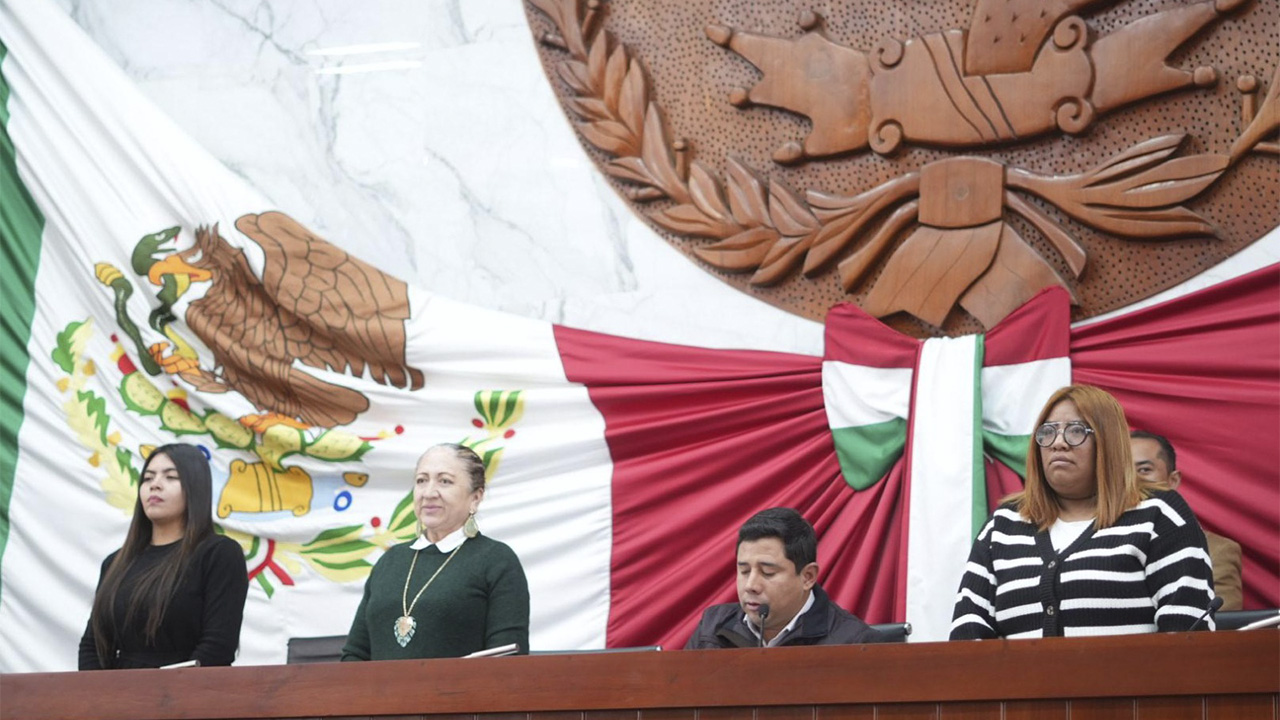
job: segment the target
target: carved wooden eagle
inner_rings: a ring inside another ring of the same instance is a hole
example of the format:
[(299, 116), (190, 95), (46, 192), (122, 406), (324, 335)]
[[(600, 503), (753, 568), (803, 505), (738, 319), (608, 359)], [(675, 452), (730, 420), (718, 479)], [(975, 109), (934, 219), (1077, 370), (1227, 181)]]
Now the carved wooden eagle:
[(359, 376), (399, 388), (417, 389), (423, 386), (423, 372), (408, 366), (405, 356), (405, 322), (411, 316), (406, 284), (337, 248), (280, 212), (242, 215), (234, 226), (260, 246), (265, 256), (261, 279), (253, 272), (243, 251), (227, 242), (215, 226), (198, 228), (194, 246), (155, 263), (147, 273), (154, 284), (179, 276), (181, 285), (207, 280), (213, 283), (202, 297), (191, 302), (185, 314), (187, 324), (211, 351), (217, 364), (213, 371), (202, 368), (179, 373), (201, 390), (217, 392), (234, 389), (259, 408), (314, 426), (329, 427), (351, 423), (370, 403), (358, 390), (318, 378), (299, 365)]

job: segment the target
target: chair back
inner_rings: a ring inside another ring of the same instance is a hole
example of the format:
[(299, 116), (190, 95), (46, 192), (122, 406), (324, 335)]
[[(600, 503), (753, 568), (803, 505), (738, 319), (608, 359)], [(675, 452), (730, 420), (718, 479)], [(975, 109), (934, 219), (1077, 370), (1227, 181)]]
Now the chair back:
[(872, 624), (870, 627), (880, 632), (884, 637), (883, 642), (906, 642), (908, 637), (912, 631), (912, 625), (908, 622), (900, 623), (888, 623)]
[(287, 645), (286, 664), (304, 664), (340, 661), (342, 649), (346, 642), (346, 635), (306, 637), (289, 638)]
[(1214, 615), (1217, 630), (1236, 630), (1257, 621), (1275, 617), (1280, 614), (1280, 610), (1273, 609), (1265, 610), (1223, 611)]

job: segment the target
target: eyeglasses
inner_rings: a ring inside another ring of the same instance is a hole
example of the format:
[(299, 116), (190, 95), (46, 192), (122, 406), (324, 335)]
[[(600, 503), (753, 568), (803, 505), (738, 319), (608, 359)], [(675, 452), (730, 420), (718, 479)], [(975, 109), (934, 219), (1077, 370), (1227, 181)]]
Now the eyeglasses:
[(1051, 446), (1056, 440), (1060, 433), (1068, 446), (1076, 447), (1084, 443), (1095, 431), (1084, 423), (1079, 421), (1071, 421), (1067, 423), (1049, 422), (1042, 425), (1036, 430), (1034, 437), (1038, 446), (1046, 448)]

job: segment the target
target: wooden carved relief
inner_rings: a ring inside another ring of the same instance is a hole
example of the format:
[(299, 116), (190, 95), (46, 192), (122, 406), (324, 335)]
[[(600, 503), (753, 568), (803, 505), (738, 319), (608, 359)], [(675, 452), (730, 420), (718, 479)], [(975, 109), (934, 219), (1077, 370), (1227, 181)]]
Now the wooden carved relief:
[(1279, 12), (1277, 3), (1245, 0), (908, 0), (831, 3), (817, 9), (779, 0), (663, 4), (636, 0), (529, 0), (544, 62), (586, 146), (637, 210), (677, 246), (741, 288), (794, 312), (821, 320), (830, 304), (849, 298), (898, 328), (919, 335), (969, 332), (992, 325), (1043, 288), (1060, 284), (1071, 292), (1081, 319), (1128, 304), (1209, 268), (1280, 223), (1280, 142)]

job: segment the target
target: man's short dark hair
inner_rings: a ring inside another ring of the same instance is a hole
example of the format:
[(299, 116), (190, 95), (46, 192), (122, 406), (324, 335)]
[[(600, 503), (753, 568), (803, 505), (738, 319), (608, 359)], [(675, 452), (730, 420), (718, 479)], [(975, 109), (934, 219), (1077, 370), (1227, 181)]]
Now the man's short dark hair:
[(761, 511), (750, 518), (741, 526), (738, 536), (738, 544), (772, 537), (780, 540), (784, 547), (786, 558), (794, 563), (797, 574), (809, 564), (817, 562), (817, 537), (812, 525), (792, 508), (776, 507)]
[(1142, 430), (1132, 430), (1130, 434), (1131, 439), (1145, 439), (1155, 441), (1161, 448), (1160, 452), (1164, 457), (1169, 474), (1176, 471), (1176, 453), (1173, 446), (1167, 438), (1157, 434)]

